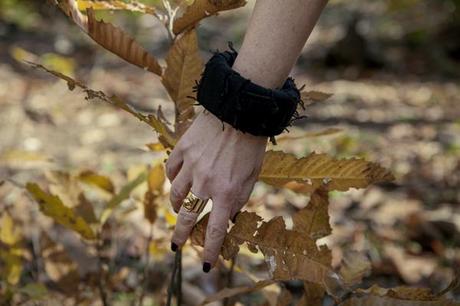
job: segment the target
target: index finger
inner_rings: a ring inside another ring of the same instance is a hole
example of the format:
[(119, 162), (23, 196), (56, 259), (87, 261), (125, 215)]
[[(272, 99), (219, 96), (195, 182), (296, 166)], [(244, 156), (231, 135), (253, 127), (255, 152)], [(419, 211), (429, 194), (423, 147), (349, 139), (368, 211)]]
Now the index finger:
[(218, 258), (224, 240), (227, 233), (228, 222), (230, 217), (232, 205), (231, 200), (228, 200), (216, 198), (215, 201), (213, 198), (213, 206), (210, 215), (205, 236), (203, 272), (208, 272), (215, 264)]

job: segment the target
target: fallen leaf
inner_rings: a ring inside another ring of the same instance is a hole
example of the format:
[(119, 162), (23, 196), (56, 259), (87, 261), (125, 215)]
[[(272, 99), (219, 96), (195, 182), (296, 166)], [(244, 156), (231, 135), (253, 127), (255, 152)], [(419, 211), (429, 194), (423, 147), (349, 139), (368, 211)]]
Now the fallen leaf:
[(43, 191), (37, 184), (28, 182), (26, 188), (37, 202), (42, 213), (52, 218), (53, 220), (67, 228), (79, 234), (85, 239), (92, 240), (96, 238), (96, 237), (93, 231), (83, 218), (75, 214), (73, 210), (63, 204), (60, 198), (56, 196)]
[(254, 286), (247, 286), (231, 288), (225, 288), (214, 294), (208, 296), (200, 305), (204, 305), (222, 300), (226, 298), (232, 297), (234, 296), (252, 292), (257, 291), (265, 287), (274, 283), (273, 281), (269, 280), (258, 281)]

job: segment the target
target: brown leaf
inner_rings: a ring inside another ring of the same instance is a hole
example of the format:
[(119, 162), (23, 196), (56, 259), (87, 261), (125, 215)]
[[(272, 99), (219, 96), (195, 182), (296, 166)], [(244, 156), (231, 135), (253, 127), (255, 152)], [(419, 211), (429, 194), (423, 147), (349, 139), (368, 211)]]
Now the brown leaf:
[(244, 6), (247, 2), (244, 0), (195, 0), (192, 5), (188, 6), (182, 16), (178, 18), (174, 21), (173, 31), (176, 35), (190, 28), (195, 26), (201, 20), (205, 18), (216, 14), (220, 11), (230, 10)]
[(144, 199), (143, 203), (144, 207), (144, 214), (145, 218), (149, 221), (150, 224), (152, 224), (156, 221), (157, 217), (157, 206), (155, 202), (156, 198), (157, 200), (157, 195), (156, 195), (152, 192), (149, 189), (144, 195)]
[(335, 190), (342, 191), (346, 191), (351, 188), (364, 188), (371, 184), (390, 181), (394, 179), (393, 175), (386, 169), (375, 163), (368, 162), (362, 159), (354, 158), (337, 160), (325, 154), (312, 153), (306, 157), (301, 158), (297, 158), (292, 154), (286, 153), (279, 151), (268, 151), (265, 156), (264, 163), (259, 178), (262, 182), (278, 187), (287, 188), (300, 193), (309, 193), (313, 192), (322, 185), (330, 191)]
[(155, 8), (146, 5), (140, 2), (135, 1), (131, 0), (128, 2), (124, 2), (120, 0), (78, 0), (78, 6), (79, 10), (84, 11), (89, 8), (96, 10), (125, 10), (133, 12), (137, 12), (145, 14), (149, 14), (154, 15), (155, 13)]
[(88, 23), (88, 35), (95, 41), (106, 49), (112, 52), (132, 64), (161, 76), (162, 72), (162, 69), (155, 58), (151, 55), (132, 38), (120, 29), (109, 23), (105, 23), (104, 21), (98, 21), (95, 19), (94, 10), (90, 8), (87, 9)]
[(254, 286), (249, 286), (230, 288), (225, 288), (216, 293), (211, 295), (207, 297), (206, 298), (200, 305), (205, 305), (210, 303), (219, 301), (223, 299), (243, 294), (252, 292), (257, 291), (265, 287), (274, 283), (273, 281), (269, 280), (258, 281)]
[(176, 39), (173, 45), (169, 51), (166, 60), (167, 66), (162, 77), (162, 82), (175, 104), (176, 118), (175, 124), (176, 132), (180, 135), (184, 132), (190, 123), (194, 116), (194, 110), (193, 108), (194, 100), (189, 97), (194, 96), (193, 89), (195, 82), (199, 80), (203, 67), (203, 62), (199, 54), (196, 31), (192, 29)]
[(350, 287), (361, 282), (364, 276), (368, 275), (371, 271), (371, 264), (368, 258), (364, 254), (350, 251), (346, 252), (341, 265), (339, 274), (340, 274), (344, 283), (348, 287)]
[[(234, 226), (227, 235), (222, 250), (223, 255), (227, 258), (234, 256), (238, 250), (239, 246), (244, 242), (257, 247), (265, 256), (265, 260), (268, 266), (270, 275), (273, 280), (283, 280), (300, 279), (322, 284), (328, 282), (331, 276), (337, 277), (330, 267), (331, 259), (331, 251), (324, 247), (318, 248), (315, 241), (304, 234), (299, 232), (286, 229), (284, 221), (280, 216), (267, 222), (262, 222), (260, 217), (253, 213), (243, 212), (238, 215)], [(206, 226), (208, 220), (206, 216), (196, 225), (192, 233), (192, 243), (203, 245)]]
[(300, 210), (293, 215), (293, 230), (303, 233), (315, 240), (330, 235), (332, 230), (329, 221), (328, 209), (329, 205), (328, 196), (328, 192), (322, 188), (318, 188), (311, 196), (310, 201), (306, 207)]

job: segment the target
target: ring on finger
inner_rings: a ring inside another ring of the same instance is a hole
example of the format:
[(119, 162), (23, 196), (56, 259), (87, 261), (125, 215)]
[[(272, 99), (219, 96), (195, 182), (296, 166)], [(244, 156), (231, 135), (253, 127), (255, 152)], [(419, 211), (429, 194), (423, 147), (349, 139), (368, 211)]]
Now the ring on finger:
[(189, 193), (183, 202), (182, 206), (189, 212), (193, 212), (198, 214), (202, 212), (206, 205), (208, 201), (208, 199), (202, 199), (197, 196), (191, 192), (189, 192)]

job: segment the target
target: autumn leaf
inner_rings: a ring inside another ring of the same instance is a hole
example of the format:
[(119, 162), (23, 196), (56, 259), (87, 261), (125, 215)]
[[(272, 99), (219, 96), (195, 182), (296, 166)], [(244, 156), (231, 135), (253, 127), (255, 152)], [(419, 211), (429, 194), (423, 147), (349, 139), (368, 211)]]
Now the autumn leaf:
[(109, 193), (114, 193), (114, 186), (110, 178), (107, 177), (102, 175), (98, 174), (91, 170), (87, 170), (82, 172), (78, 175), (79, 180), (87, 184), (94, 186), (103, 190)]
[(328, 210), (329, 204), (327, 191), (322, 188), (318, 188), (311, 196), (310, 201), (306, 207), (298, 211), (292, 216), (293, 222), (293, 230), (308, 235), (312, 239), (316, 240), (331, 234), (332, 230), (329, 221), (329, 217)]
[(163, 164), (159, 163), (150, 169), (147, 180), (148, 185), (148, 189), (144, 195), (144, 215), (151, 225), (154, 223), (157, 217), (157, 206), (156, 202), (163, 193), (163, 186), (165, 182), (165, 176)]
[[(254, 252), (261, 251), (264, 255), (271, 279), (276, 280), (288, 280), (297, 279), (310, 281), (315, 283), (324, 284), (330, 281), (330, 277), (337, 277), (330, 267), (331, 259), (331, 251), (324, 247), (317, 248), (316, 241), (301, 233), (296, 231), (286, 229), (284, 221), (282, 217), (276, 217), (267, 222), (261, 220), (259, 216), (254, 213), (246, 212), (242, 212), (237, 216), (235, 224), (225, 238), (222, 250), (222, 254), (225, 259), (231, 258), (237, 254), (240, 245), (244, 242), (250, 245), (250, 250)], [(204, 242), (204, 237), (208, 219), (208, 214), (197, 223), (192, 232), (192, 242), (202, 246)]]
[(19, 282), (22, 271), (22, 259), (23, 249), (19, 246), (22, 236), (19, 227), (15, 226), (14, 222), (9, 213), (5, 211), (2, 214), (0, 218), (0, 242), (2, 246), (0, 249), (0, 260), (4, 263), (3, 270), (0, 276), (0, 279), (4, 279), (11, 285), (15, 285)]
[(131, 0), (129, 2), (125, 2), (120, 0), (77, 0), (78, 4), (78, 9), (81, 11), (86, 11), (86, 9), (91, 8), (94, 10), (124, 10), (128, 11), (154, 15), (155, 13), (155, 8), (146, 5), (140, 2), (135, 1)]
[(301, 98), (304, 103), (304, 106), (311, 105), (318, 102), (322, 102), (327, 100), (328, 99), (333, 95), (331, 94), (318, 91), (302, 91), (301, 94)]
[(161, 76), (162, 72), (162, 69), (155, 58), (151, 55), (132, 38), (120, 29), (109, 23), (105, 23), (104, 21), (97, 21), (95, 18), (93, 9), (87, 9), (88, 25), (88, 35), (95, 41), (106, 49), (112, 52), (128, 62), (137, 66)]
[(48, 69), (42, 65), (30, 62), (25, 62), (34, 68), (40, 69), (61, 79), (66, 81), (70, 91), (78, 87), (85, 92), (87, 101), (95, 99), (100, 100), (117, 107), (129, 113), (135, 117), (151, 126), (159, 135), (159, 139), (163, 146), (167, 148), (172, 148), (175, 146), (176, 140), (169, 130), (168, 127), (157, 118), (151, 114), (145, 115), (135, 110), (129, 105), (116, 96), (109, 97), (108, 95), (101, 91), (97, 91), (89, 88), (84, 84), (70, 77), (58, 72)]
[(287, 188), (300, 193), (310, 193), (315, 191), (319, 187), (324, 185), (327, 190), (346, 191), (351, 188), (364, 188), (372, 184), (391, 181), (395, 178), (389, 171), (375, 163), (368, 162), (362, 159), (354, 158), (337, 160), (325, 154), (312, 153), (306, 157), (298, 158), (291, 154), (278, 151), (268, 151), (265, 156), (264, 163), (259, 178), (262, 182), (281, 188)]
[(180, 135), (184, 132), (190, 123), (194, 116), (194, 110), (193, 108), (194, 100), (189, 97), (194, 96), (193, 87), (196, 81), (200, 79), (201, 73), (203, 69), (203, 62), (199, 54), (196, 30), (193, 29), (186, 32), (175, 40), (173, 45), (169, 51), (166, 60), (167, 66), (162, 77), (162, 82), (175, 104), (176, 118), (175, 124), (176, 132)]
[(229, 10), (238, 8), (243, 6), (246, 4), (246, 0), (196, 0), (189, 6), (188, 6), (182, 16), (178, 18), (174, 21), (173, 31), (176, 35), (190, 28), (195, 26), (198, 22), (205, 18), (216, 14), (221, 11)]
[(79, 234), (84, 238), (90, 240), (95, 239), (96, 237), (93, 231), (83, 218), (75, 214), (73, 210), (63, 204), (60, 198), (56, 196), (43, 191), (37, 184), (28, 182), (26, 188), (33, 197), (38, 203), (42, 213), (52, 218), (53, 220), (67, 228)]

